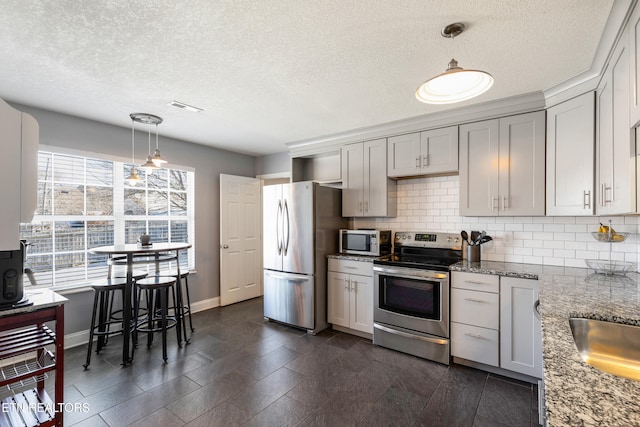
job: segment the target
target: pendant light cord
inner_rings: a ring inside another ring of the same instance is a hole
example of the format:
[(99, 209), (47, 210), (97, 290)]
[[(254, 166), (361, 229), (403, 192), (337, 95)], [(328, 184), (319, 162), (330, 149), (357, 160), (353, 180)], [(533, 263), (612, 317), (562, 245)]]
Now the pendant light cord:
[(135, 133), (134, 120), (132, 117), (132, 164), (135, 168), (134, 152), (135, 154)]

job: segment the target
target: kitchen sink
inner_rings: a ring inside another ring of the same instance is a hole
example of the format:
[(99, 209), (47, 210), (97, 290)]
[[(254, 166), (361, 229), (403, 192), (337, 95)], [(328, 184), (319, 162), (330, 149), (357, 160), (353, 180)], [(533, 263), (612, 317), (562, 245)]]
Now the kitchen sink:
[(582, 359), (588, 364), (600, 370), (617, 376), (640, 381), (640, 326), (635, 326), (611, 322), (581, 318), (569, 318), (573, 337)]

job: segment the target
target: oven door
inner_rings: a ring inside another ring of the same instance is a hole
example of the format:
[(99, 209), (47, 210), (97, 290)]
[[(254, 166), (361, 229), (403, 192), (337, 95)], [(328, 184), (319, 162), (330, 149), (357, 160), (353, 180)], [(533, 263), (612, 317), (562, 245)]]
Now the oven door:
[(374, 265), (374, 272), (375, 289), (374, 294), (374, 322), (395, 326), (441, 337), (449, 338), (449, 272), (428, 271), (420, 269)]

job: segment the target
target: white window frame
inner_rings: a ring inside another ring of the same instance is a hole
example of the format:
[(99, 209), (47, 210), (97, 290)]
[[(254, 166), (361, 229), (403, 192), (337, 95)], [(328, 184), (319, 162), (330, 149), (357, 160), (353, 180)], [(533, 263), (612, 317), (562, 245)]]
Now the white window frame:
[[(86, 208), (82, 216), (74, 215), (70, 216), (54, 215), (35, 215), (32, 224), (45, 223), (51, 223), (54, 229), (56, 221), (70, 221), (81, 220), (85, 223), (97, 221), (112, 221), (114, 230), (113, 243), (118, 244), (125, 243), (125, 222), (138, 220), (147, 222), (147, 228), (150, 221), (159, 220), (167, 222), (170, 236), (172, 221), (186, 221), (189, 242), (192, 246), (187, 252), (187, 270), (195, 270), (195, 215), (194, 211), (195, 183), (195, 172), (193, 168), (172, 165), (162, 169), (172, 169), (186, 172), (187, 180), (186, 184), (187, 204), (187, 210), (186, 215), (171, 215), (170, 206), (170, 200), (167, 215), (149, 215), (147, 202), (147, 215), (124, 216), (124, 189), (129, 187), (125, 187), (124, 180), (125, 165), (132, 164), (125, 159), (111, 156), (68, 149), (60, 149), (41, 145), (39, 151), (56, 155), (73, 156), (83, 158), (86, 163), (86, 159), (114, 162), (112, 187), (113, 191), (113, 210), (112, 215), (87, 215)], [(88, 227), (84, 227), (84, 240), (86, 250), (68, 251), (56, 251), (55, 237), (52, 236), (52, 252), (41, 252), (42, 255), (52, 256), (55, 264), (56, 253), (84, 253), (85, 262), (84, 267), (84, 279), (70, 283), (57, 283), (56, 276), (62, 274), (56, 272), (52, 263), (52, 284), (37, 285), (55, 290), (65, 290), (86, 287), (94, 278), (89, 275), (89, 268)], [(29, 255), (36, 256), (41, 254), (31, 254), (27, 249), (27, 267), (29, 263)], [(148, 192), (145, 179), (145, 196), (148, 202)], [(170, 199), (171, 191), (169, 181), (167, 180), (168, 186), (167, 190)], [(146, 173), (140, 170), (139, 174), (144, 179)], [(84, 184), (86, 187), (86, 168), (85, 166)], [(85, 191), (84, 196), (85, 208), (87, 195)], [(105, 264), (104, 269), (105, 278), (107, 268)], [(52, 181), (46, 181), (56, 183), (52, 175)], [(101, 271), (102, 266), (95, 271)], [(78, 182), (71, 185), (80, 185)], [(183, 263), (180, 268), (185, 268)], [(52, 206), (56, 206), (54, 200)], [(64, 278), (58, 278), (61, 282)]]

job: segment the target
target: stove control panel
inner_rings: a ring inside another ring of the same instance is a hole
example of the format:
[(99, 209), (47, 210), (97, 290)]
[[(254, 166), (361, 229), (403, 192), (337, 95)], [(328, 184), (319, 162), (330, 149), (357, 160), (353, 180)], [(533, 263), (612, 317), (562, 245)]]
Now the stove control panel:
[(461, 249), (461, 238), (459, 234), (451, 233), (418, 232), (417, 232), (395, 232), (394, 245), (399, 246), (428, 247), (440, 248)]

